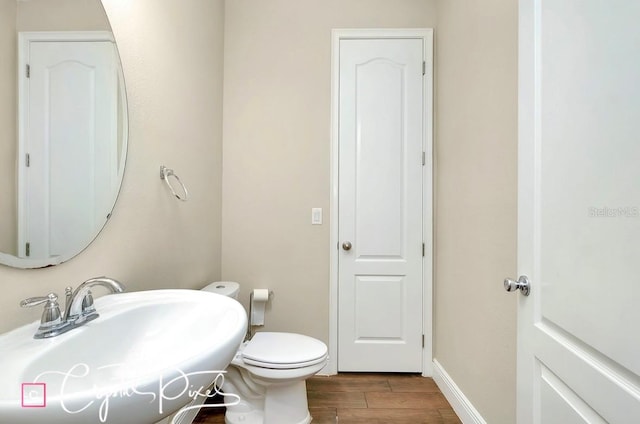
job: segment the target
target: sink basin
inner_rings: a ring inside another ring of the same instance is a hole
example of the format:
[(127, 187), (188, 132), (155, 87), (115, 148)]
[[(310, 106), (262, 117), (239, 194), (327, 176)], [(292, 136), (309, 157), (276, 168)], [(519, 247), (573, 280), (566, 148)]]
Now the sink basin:
[(40, 322), (28, 324), (0, 336), (0, 422), (13, 424), (46, 422), (52, 424), (83, 424), (103, 422), (113, 424), (152, 424), (181, 409), (196, 397), (205, 395), (212, 382), (221, 376), (236, 352), (245, 334), (247, 322), (246, 313), (236, 300), (213, 293), (193, 290), (154, 290), (102, 296), (94, 302), (100, 317), (84, 325), (54, 338), (37, 340), (33, 338)]

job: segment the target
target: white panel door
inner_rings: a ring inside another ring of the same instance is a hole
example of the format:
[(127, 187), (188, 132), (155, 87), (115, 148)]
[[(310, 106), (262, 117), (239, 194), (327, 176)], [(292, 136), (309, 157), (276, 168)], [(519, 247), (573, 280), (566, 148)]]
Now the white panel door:
[(528, 276), (531, 282), (531, 296), (519, 295), (518, 338), (518, 424), (572, 424), (595, 423), (640, 424), (640, 282), (638, 268), (640, 257), (640, 41), (640, 2), (633, 1), (567, 0), (558, 1), (520, 0), (519, 179), (518, 269), (520, 274)]
[[(108, 211), (117, 179), (117, 74), (115, 50), (112, 42), (73, 42), (31, 41), (29, 45), (29, 75), (26, 141), (26, 148), (30, 158), (26, 175), (25, 223), (19, 250), (23, 257), (27, 255), (24, 244), (28, 242), (30, 247), (29, 258), (45, 258), (72, 251), (78, 246), (86, 246), (107, 218), (103, 211)], [(71, 227), (74, 231), (60, 231)]]
[(419, 39), (340, 39), (339, 112), (339, 225), (338, 350), (338, 371), (394, 371), (417, 372), (422, 370), (422, 230), (423, 40)]

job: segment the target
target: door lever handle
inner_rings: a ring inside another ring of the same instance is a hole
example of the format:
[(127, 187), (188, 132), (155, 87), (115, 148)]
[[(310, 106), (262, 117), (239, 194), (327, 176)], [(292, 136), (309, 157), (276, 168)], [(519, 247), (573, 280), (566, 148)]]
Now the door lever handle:
[(518, 290), (520, 290), (524, 296), (528, 296), (530, 294), (531, 288), (530, 282), (527, 276), (523, 275), (518, 278), (517, 281), (507, 278), (504, 281), (504, 287), (507, 292), (512, 292)]

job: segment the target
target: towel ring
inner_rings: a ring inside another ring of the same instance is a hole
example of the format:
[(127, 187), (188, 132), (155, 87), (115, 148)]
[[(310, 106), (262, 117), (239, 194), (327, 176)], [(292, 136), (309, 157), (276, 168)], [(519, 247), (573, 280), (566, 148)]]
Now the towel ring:
[[(178, 200), (187, 202), (188, 197), (188, 193), (187, 189), (173, 170), (168, 168), (164, 166), (160, 166), (160, 177), (162, 181), (163, 179), (171, 192)], [(173, 186), (169, 180), (169, 177), (173, 177), (177, 182), (181, 188), (183, 195), (177, 194)]]

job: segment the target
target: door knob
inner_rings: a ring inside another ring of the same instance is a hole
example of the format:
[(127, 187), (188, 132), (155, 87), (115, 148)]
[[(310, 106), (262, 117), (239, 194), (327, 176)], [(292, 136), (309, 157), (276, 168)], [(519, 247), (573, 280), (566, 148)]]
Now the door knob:
[(504, 280), (504, 287), (506, 291), (511, 292), (515, 291), (519, 289), (524, 296), (529, 296), (531, 288), (530, 282), (527, 276), (523, 275), (518, 278), (517, 282), (508, 278)]
[(346, 241), (342, 244), (342, 248), (346, 251), (349, 251), (352, 247), (352, 246), (351, 242), (347, 241)]

